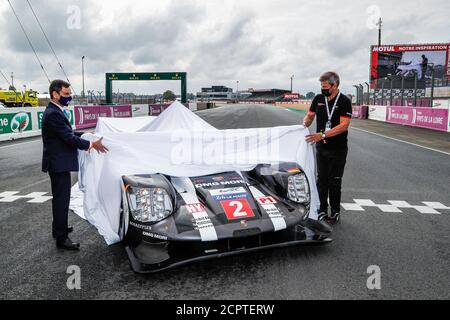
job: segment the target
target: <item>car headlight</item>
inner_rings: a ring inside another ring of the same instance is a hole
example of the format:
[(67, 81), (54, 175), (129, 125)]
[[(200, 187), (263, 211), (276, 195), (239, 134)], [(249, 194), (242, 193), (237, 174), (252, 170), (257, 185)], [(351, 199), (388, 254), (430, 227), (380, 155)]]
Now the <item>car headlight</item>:
[(287, 193), (289, 199), (295, 202), (301, 203), (305, 203), (310, 201), (310, 193), (309, 184), (305, 174), (301, 173), (303, 174), (298, 174), (289, 176), (288, 179)]
[(134, 219), (143, 222), (158, 222), (168, 217), (172, 213), (173, 209), (171, 198), (166, 190), (162, 188), (148, 188), (128, 187), (128, 195), (131, 212)]

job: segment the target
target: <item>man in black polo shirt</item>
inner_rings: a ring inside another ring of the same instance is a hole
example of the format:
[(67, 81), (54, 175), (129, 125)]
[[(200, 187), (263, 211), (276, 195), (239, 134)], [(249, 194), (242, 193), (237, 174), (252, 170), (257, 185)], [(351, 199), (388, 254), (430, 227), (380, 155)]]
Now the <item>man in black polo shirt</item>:
[[(339, 91), (340, 78), (335, 72), (326, 72), (320, 78), (322, 94), (317, 95), (313, 100), (309, 112), (305, 117), (303, 123), (305, 127), (309, 127), (312, 123), (315, 117), (317, 117), (317, 133), (311, 134), (306, 137), (307, 143), (316, 143), (316, 152), (318, 175), (317, 185), (320, 199), (319, 220), (325, 220), (332, 224), (339, 222), (340, 212), (341, 190), (342, 180), (348, 149), (347, 142), (348, 130), (352, 114), (352, 109), (351, 100)], [(330, 201), (331, 215), (328, 214), (328, 196)]]

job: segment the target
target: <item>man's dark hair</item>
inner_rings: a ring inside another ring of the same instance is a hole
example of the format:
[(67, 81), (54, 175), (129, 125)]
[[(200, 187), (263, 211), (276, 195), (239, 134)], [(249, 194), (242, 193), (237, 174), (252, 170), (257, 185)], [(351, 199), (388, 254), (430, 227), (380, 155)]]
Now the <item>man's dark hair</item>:
[(49, 90), (50, 98), (53, 99), (52, 93), (55, 91), (59, 94), (63, 87), (64, 88), (69, 88), (70, 86), (71, 85), (67, 82), (63, 80), (59, 80), (59, 79), (57, 80), (53, 80), (50, 85)]
[(336, 84), (338, 87), (340, 83), (340, 78), (338, 74), (335, 72), (329, 71), (331, 72), (327, 72), (321, 75), (319, 80), (320, 82), (327, 81), (332, 85)]

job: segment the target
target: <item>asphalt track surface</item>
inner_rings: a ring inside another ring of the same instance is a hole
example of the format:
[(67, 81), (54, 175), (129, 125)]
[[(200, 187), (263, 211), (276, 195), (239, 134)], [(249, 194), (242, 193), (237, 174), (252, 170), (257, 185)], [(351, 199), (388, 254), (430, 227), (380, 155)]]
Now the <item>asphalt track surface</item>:
[[(384, 212), (377, 206), (362, 206), (363, 211), (342, 210), (342, 220), (334, 229), (332, 236), (334, 240), (330, 245), (318, 247), (294, 247), (208, 261), (153, 275), (140, 275), (132, 273), (124, 249), (120, 244), (108, 247), (93, 227), (73, 214), (68, 219), (75, 229), (71, 239), (82, 242), (81, 252), (58, 252), (50, 235), (51, 215), (51, 201), (30, 204), (26, 198), (0, 204), (0, 299), (275, 299), (450, 299), (450, 209), (437, 209), (439, 214), (422, 213), (413, 208), (400, 208), (400, 212)], [(390, 204), (388, 200), (404, 201), (412, 205), (424, 205), (421, 201), (438, 202), (450, 208), (450, 155), (362, 131), (358, 128), (370, 130), (354, 120), (349, 136), (349, 155), (343, 183), (343, 203), (355, 203), (354, 199), (370, 200), (377, 204)], [(50, 195), (49, 177), (40, 171), (42, 146), (40, 137), (11, 143), (0, 144), (0, 192), (17, 191), (17, 195), (26, 195), (35, 192), (46, 192)], [(81, 270), (81, 290), (69, 290), (65, 284), (69, 276), (66, 272), (69, 265), (78, 265)], [(377, 265), (381, 271), (381, 290), (367, 289), (368, 266)], [(413, 137), (417, 130), (409, 128), (409, 136)], [(449, 141), (445, 133), (437, 137)], [(376, 131), (377, 125), (372, 123), (372, 129)], [(383, 130), (385, 135), (389, 135), (389, 130)]]

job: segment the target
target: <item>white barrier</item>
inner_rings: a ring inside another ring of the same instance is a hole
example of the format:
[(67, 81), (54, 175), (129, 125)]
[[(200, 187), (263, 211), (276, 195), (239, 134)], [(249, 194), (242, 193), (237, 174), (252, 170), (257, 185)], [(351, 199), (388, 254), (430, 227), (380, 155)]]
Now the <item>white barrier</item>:
[(189, 104), (189, 109), (192, 111), (197, 111), (197, 103), (189, 103), (188, 106)]
[(147, 104), (134, 104), (136, 105), (132, 105), (132, 116), (135, 117), (144, 116), (148, 116), (149, 114), (149, 105)]
[[(41, 135), (41, 124), (42, 116), (45, 110), (45, 107), (27, 107), (25, 108), (10, 108), (0, 109), (0, 141), (5, 141), (37, 136)], [(70, 119), (72, 126), (74, 123), (73, 107), (68, 107), (71, 116)]]
[(368, 119), (379, 121), (386, 122), (386, 116), (387, 108), (386, 106), (370, 105), (368, 108)]
[(433, 101), (433, 108), (450, 108), (450, 99), (436, 99), (434, 100)]
[[(5, 141), (25, 138), (37, 136), (41, 136), (41, 125), (42, 117), (46, 107), (28, 107), (26, 108), (10, 108), (0, 109), (0, 141)], [(149, 104), (139, 104), (137, 105), (132, 105), (132, 117), (149, 116)], [(67, 108), (69, 110), (70, 114), (69, 120), (75, 130), (76, 128), (75, 121), (75, 107), (72, 106)], [(79, 129), (84, 129), (80, 127)]]

